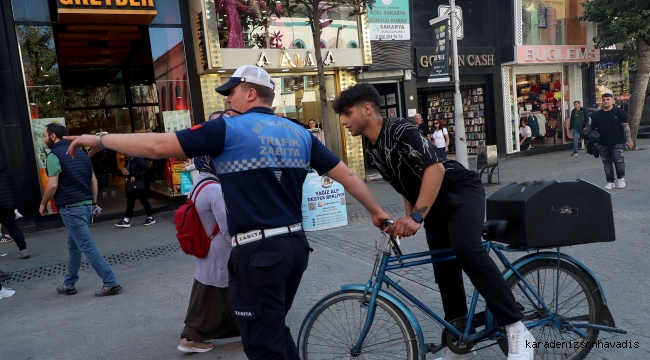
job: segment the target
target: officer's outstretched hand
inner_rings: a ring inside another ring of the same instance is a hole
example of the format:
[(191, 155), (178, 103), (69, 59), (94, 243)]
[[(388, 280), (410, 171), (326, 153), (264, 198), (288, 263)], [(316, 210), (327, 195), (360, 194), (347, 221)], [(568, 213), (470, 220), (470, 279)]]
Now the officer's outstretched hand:
[(396, 219), (393, 225), (393, 236), (402, 238), (414, 235), (419, 229), (421, 225), (414, 220), (409, 216), (404, 216)]
[(392, 218), (389, 214), (382, 210), (381, 211), (374, 214), (371, 214), (373, 224), (377, 227), (383, 232), (384, 232), (386, 228), (384, 222), (386, 220), (388, 220)]
[(103, 150), (99, 148), (95, 135), (89, 135), (85, 135), (77, 136), (64, 136), (62, 140), (67, 140), (71, 142), (71, 143), (66, 154), (71, 156), (72, 158), (76, 158), (76, 147), (90, 147), (90, 152), (89, 150), (88, 156), (92, 157), (96, 153)]

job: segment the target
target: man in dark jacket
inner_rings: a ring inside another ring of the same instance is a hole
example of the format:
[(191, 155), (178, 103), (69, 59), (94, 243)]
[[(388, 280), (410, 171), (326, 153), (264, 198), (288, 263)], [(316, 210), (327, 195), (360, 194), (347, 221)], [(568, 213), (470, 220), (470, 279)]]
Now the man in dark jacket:
[(593, 114), (592, 129), (599, 131), (600, 135), (600, 141), (595, 146), (603, 163), (607, 182), (603, 189), (609, 190), (615, 187), (621, 189), (625, 187), (625, 164), (623, 154), (626, 146), (632, 150), (633, 145), (630, 128), (627, 115), (622, 109), (614, 107), (613, 103), (614, 99), (612, 94), (607, 93), (602, 95), (602, 106), (601, 110)]
[(3, 161), (0, 158), (0, 223), (4, 226), (15, 241), (20, 253), (20, 257), (24, 259), (30, 256), (26, 249), (26, 244), (24, 235), (20, 229), (16, 224), (15, 219), (16, 200), (13, 183), (12, 179)]
[(589, 117), (586, 109), (582, 108), (580, 101), (574, 101), (574, 109), (572, 110), (569, 125), (570, 130), (572, 130), (573, 138), (573, 152), (570, 156), (578, 156), (578, 141), (580, 137), (586, 138)]
[(51, 150), (46, 159), (48, 180), (39, 209), (40, 214), (44, 216), (48, 214), (47, 205), (49, 201), (53, 196), (64, 224), (69, 231), (68, 238), (69, 261), (67, 274), (62, 285), (57, 287), (57, 292), (61, 294), (73, 295), (77, 293), (75, 284), (79, 277), (78, 273), (80, 268), (83, 253), (92, 267), (103, 280), (103, 287), (95, 293), (96, 297), (116, 294), (122, 290), (110, 266), (99, 252), (90, 233), (88, 226), (92, 217), (99, 214), (96, 201), (97, 197), (97, 181), (93, 172), (90, 158), (80, 149), (76, 149), (76, 159), (65, 154), (71, 142), (61, 139), (67, 135), (67, 129), (62, 124), (52, 123), (46, 126), (44, 132), (44, 141)]
[(127, 206), (125, 217), (119, 222), (114, 225), (127, 228), (131, 226), (130, 218), (133, 216), (133, 212), (136, 200), (140, 201), (144, 208), (147, 216), (143, 224), (145, 226), (156, 224), (152, 214), (152, 209), (148, 199), (150, 196), (150, 185), (148, 180), (149, 168), (147, 161), (143, 158), (135, 157), (130, 157), (126, 167), (122, 169), (122, 173), (126, 176), (126, 180), (125, 184), (126, 188)]

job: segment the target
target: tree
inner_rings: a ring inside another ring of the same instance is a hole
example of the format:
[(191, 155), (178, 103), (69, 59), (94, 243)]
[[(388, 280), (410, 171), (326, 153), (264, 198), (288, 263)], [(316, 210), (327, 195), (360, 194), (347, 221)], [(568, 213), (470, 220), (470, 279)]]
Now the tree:
[(64, 113), (63, 99), (59, 76), (59, 71), (53, 37), (52, 28), (48, 26), (17, 26), (17, 35), (20, 46), (30, 106), (31, 118), (52, 118), (63, 117)]
[(325, 85), (324, 66), (320, 44), (322, 28), (329, 25), (332, 21), (320, 23), (323, 15), (330, 11), (340, 9), (347, 9), (348, 13), (348, 17), (358, 16), (364, 14), (367, 9), (371, 9), (376, 0), (281, 0), (283, 9), (287, 16), (301, 15), (309, 19), (313, 37), (315, 60), (317, 64), (319, 83), (319, 88), (321, 108), (323, 120), (323, 128), (325, 140), (325, 146), (331, 150), (331, 143), (330, 139), (327, 96)]
[(650, 0), (592, 0), (582, 3), (585, 13), (577, 20), (589, 21), (597, 24), (597, 34), (594, 39), (595, 45), (600, 48), (606, 47), (618, 43), (625, 43), (626, 54), (637, 69), (632, 86), (629, 114), (631, 135), (636, 149), (636, 139), (643, 109), (648, 85), (650, 78)]

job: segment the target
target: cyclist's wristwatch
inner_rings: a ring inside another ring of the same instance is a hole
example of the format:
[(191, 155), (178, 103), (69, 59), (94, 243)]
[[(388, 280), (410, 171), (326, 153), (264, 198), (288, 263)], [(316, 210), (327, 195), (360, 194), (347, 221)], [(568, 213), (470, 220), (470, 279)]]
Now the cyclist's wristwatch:
[(410, 216), (413, 220), (419, 224), (421, 224), (423, 221), (423, 219), (421, 215), (417, 213), (411, 213)]
[(96, 142), (98, 147), (103, 150), (107, 148), (103, 145), (101, 138), (103, 135), (107, 135), (109, 133), (107, 132), (99, 132), (97, 133), (96, 134)]

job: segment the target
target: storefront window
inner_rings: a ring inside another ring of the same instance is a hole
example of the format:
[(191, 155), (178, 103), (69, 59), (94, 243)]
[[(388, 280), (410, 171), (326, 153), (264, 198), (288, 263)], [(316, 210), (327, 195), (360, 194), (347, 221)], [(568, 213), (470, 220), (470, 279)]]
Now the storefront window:
[(28, 26), (18, 25), (16, 31), (21, 51), (26, 85), (30, 110), (31, 119), (63, 117), (63, 100), (57, 59), (52, 30), (50, 26)]
[(155, 87), (147, 91), (148, 96), (155, 96), (160, 100), (159, 107), (165, 132), (173, 131), (174, 128), (178, 129), (192, 127), (193, 121), (190, 104), (190, 94), (182, 32), (181, 28), (150, 28), (151, 48), (156, 82)]
[[(566, 82), (566, 74), (563, 78), (563, 72), (558, 68), (558, 72), (527, 74), (516, 74), (515, 79), (517, 119), (516, 126), (513, 122), (513, 129), (517, 129), (517, 144), (521, 152), (530, 148), (537, 148), (564, 144), (563, 137), (566, 132), (563, 129), (564, 114), (566, 110), (563, 92), (563, 82)], [(521, 145), (521, 139), (518, 134), (523, 120), (531, 130), (531, 141)]]
[(551, 1), (541, 0), (525, 0), (520, 10), (522, 14), (522, 45), (583, 45), (587, 43), (586, 34), (586, 22), (575, 20), (575, 17), (581, 16), (583, 12), (583, 8), (578, 0), (555, 0)]
[(50, 22), (50, 12), (48, 4), (48, 0), (13, 0), (12, 4), (14, 16), (14, 20), (19, 21), (35, 21)]
[(156, 0), (156, 6), (157, 14), (152, 23), (153, 24), (168, 24), (166, 25), (174, 24), (181, 24), (179, 4), (178, 0)]
[[(65, 125), (63, 99), (58, 64), (51, 26), (26, 26), (20, 25), (15, 28), (21, 52), (25, 83), (28, 100), (32, 131), (37, 164), (42, 190), (47, 183), (47, 174), (45, 168), (45, 160), (49, 151), (43, 140), (43, 132), (46, 125), (53, 122)], [(48, 205), (50, 211), (57, 212), (52, 200)]]
[(272, 107), (277, 114), (299, 120), (305, 127), (310, 119), (314, 119), (318, 125), (322, 125), (322, 115), (320, 101), (320, 94), (318, 88), (319, 83), (317, 74), (311, 75), (271, 76), (275, 86), (275, 96)]
[[(220, 42), (222, 48), (269, 48), (273, 49), (288, 48), (314, 48), (314, 43), (311, 27), (308, 22), (308, 18), (298, 13), (293, 16), (286, 16), (278, 17), (271, 13), (270, 9), (251, 10), (250, 12), (240, 11), (237, 2), (226, 1), (217, 9)], [(350, 10), (345, 7), (328, 10), (319, 22), (322, 30), (320, 48), (337, 48), (358, 47), (359, 40), (357, 16), (348, 17)]]
[[(190, 91), (188, 78), (182, 29), (177, 27), (156, 27), (149, 27), (155, 83), (150, 85), (142, 84), (132, 87), (133, 102), (144, 106), (138, 106), (133, 109), (134, 132), (173, 132), (192, 127), (194, 123), (190, 100)], [(152, 170), (157, 180), (151, 184), (151, 189), (161, 194), (169, 196), (176, 196), (183, 195), (181, 184), (181, 174), (184, 159), (164, 159), (152, 161)], [(168, 4), (177, 1), (173, 0), (167, 0)]]
[(606, 61), (602, 61), (597, 64), (595, 70), (595, 83), (596, 87), (595, 92), (597, 105), (600, 109), (603, 94), (608, 93), (613, 94), (617, 105), (622, 107), (626, 110), (629, 105), (630, 97), (630, 88), (629, 65), (628, 61), (624, 60), (620, 62), (610, 61), (608, 58)]

